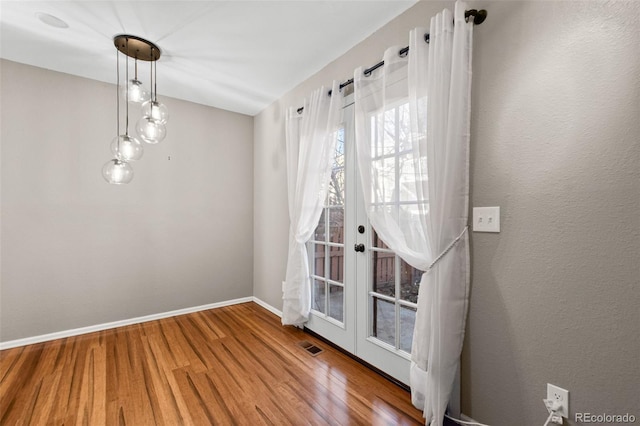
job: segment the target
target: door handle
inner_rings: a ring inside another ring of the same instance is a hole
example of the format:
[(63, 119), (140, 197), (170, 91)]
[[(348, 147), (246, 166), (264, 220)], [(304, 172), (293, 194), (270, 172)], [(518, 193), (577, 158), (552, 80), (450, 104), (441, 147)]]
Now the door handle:
[(364, 244), (360, 243), (362, 244), (355, 244), (354, 249), (357, 252), (363, 252), (365, 251), (365, 247)]

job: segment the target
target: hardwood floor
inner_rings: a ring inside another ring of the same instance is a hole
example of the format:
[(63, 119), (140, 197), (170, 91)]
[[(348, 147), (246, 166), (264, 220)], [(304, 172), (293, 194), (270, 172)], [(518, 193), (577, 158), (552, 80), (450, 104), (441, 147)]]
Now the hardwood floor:
[[(424, 424), (421, 413), (411, 405), (409, 394), (341, 353), (298, 329), (280, 326), (279, 318), (254, 303), (246, 303), (28, 346), (0, 351), (0, 421), (1, 425), (202, 425), (216, 424), (259, 425), (347, 424), (386, 425)], [(325, 350), (314, 358), (297, 344), (305, 339)]]

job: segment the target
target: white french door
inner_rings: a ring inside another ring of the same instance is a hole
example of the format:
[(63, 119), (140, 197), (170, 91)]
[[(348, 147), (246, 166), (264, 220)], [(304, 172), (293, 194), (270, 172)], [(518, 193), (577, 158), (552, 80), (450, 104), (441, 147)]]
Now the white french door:
[(355, 235), (348, 231), (355, 226), (355, 197), (353, 182), (355, 178), (353, 132), (353, 118), (352, 107), (346, 107), (343, 111), (343, 122), (337, 137), (336, 149), (333, 156), (333, 163), (327, 198), (318, 224), (308, 245), (312, 292), (310, 318), (305, 326), (351, 353), (356, 353), (355, 335), (356, 311), (356, 270), (353, 266), (356, 260), (355, 253), (352, 248), (355, 240)]
[[(344, 110), (342, 129), (339, 133), (328, 196), (317, 229), (308, 245), (312, 287), (312, 312), (307, 327), (353, 354), (405, 384), (409, 383), (410, 356), (418, 290), (421, 272), (405, 263), (377, 237), (367, 220), (356, 163), (353, 124), (353, 105), (348, 103)], [(389, 151), (382, 160), (391, 161), (399, 155)]]

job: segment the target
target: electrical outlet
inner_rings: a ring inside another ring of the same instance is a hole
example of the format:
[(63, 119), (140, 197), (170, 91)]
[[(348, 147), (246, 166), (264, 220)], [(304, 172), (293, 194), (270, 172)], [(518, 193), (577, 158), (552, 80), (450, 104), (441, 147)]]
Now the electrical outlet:
[(557, 410), (557, 414), (558, 414), (567, 419), (569, 415), (569, 393), (568, 391), (557, 386), (551, 384), (547, 384), (547, 400), (555, 401), (559, 403), (561, 407)]

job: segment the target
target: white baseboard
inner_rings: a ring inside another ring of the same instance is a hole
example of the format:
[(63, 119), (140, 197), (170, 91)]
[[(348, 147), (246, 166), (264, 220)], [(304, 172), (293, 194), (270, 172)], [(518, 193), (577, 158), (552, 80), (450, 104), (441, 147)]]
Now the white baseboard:
[(33, 344), (69, 337), (135, 324), (201, 311), (250, 302), (254, 301), (277, 315), (279, 311), (254, 297), (246, 297), (242, 298), (193, 307), (139, 317), (79, 328), (26, 338), (3, 342), (0, 342), (0, 350), (8, 349)]
[(460, 414), (460, 419), (467, 422), (478, 423), (480, 423), (479, 422), (468, 416), (463, 413)]
[(270, 305), (258, 298), (254, 296), (253, 299), (254, 302), (264, 308), (281, 318), (282, 316), (282, 311), (279, 310)]

